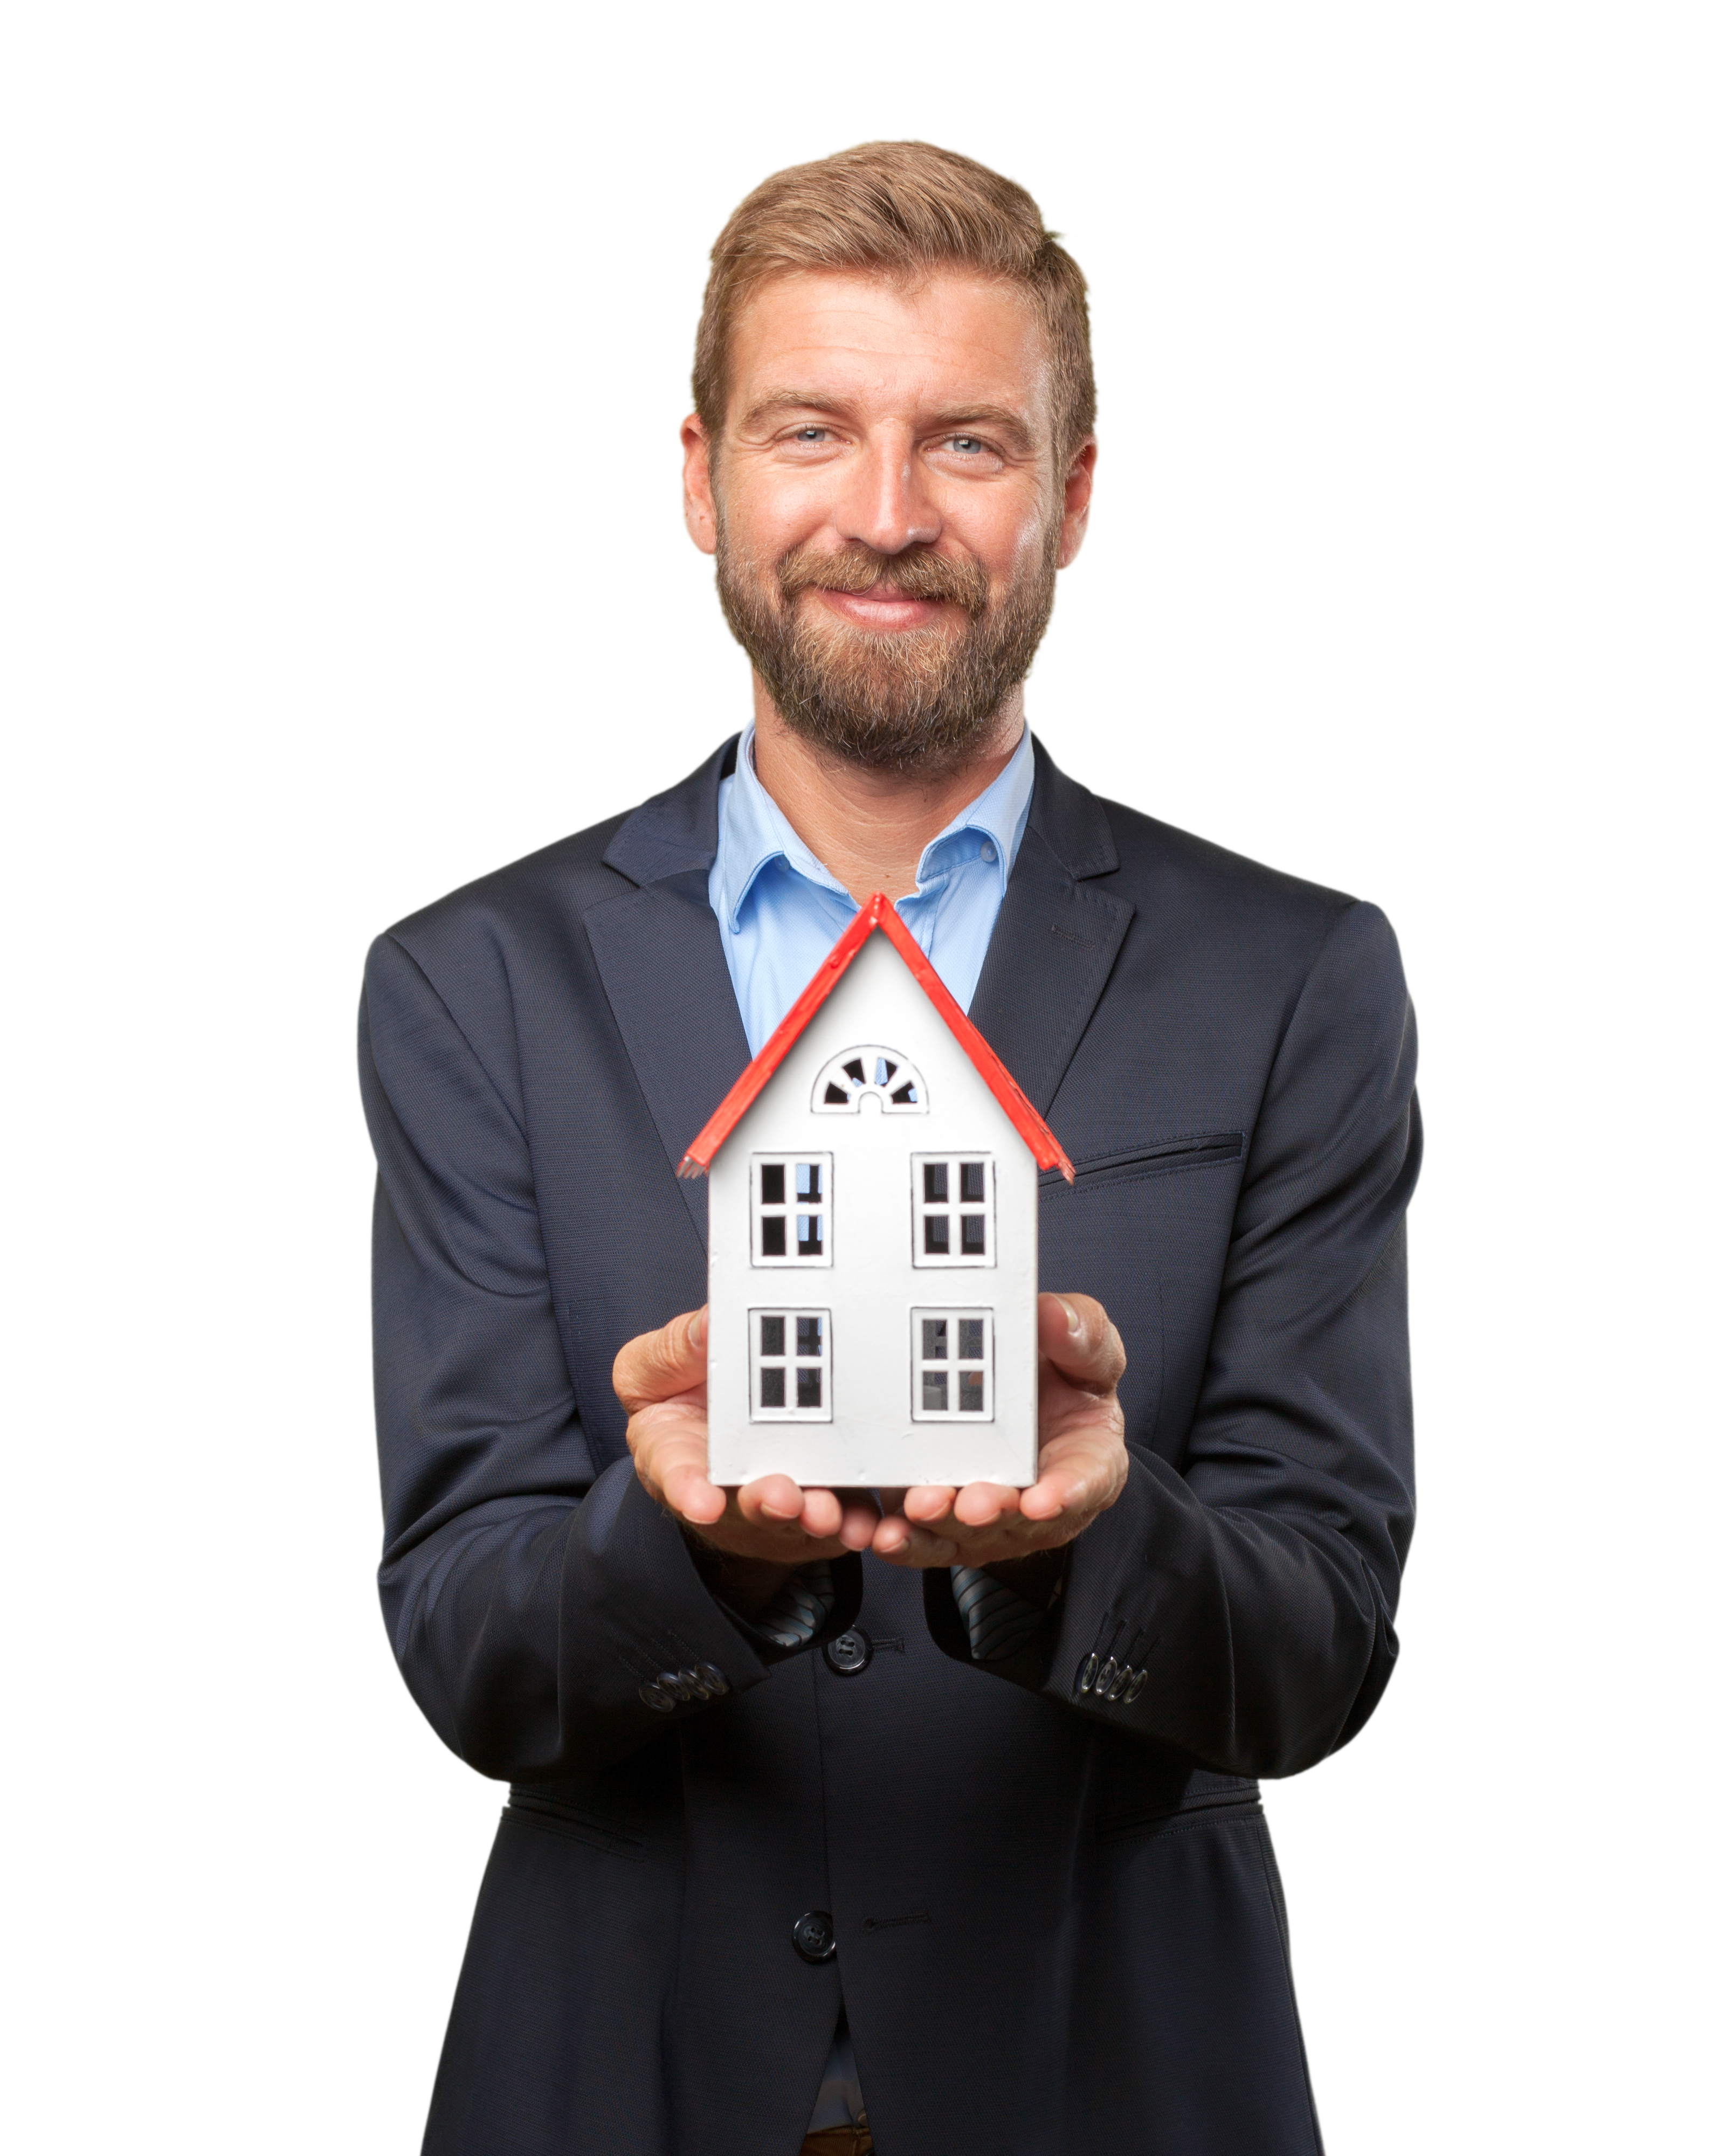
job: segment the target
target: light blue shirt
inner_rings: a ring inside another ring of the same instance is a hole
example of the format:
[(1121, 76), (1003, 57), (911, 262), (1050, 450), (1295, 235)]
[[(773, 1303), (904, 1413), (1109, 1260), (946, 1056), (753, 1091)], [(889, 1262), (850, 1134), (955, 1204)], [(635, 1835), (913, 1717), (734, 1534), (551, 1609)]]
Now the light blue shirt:
[[(800, 840), (754, 772), (752, 725), (739, 742), (735, 774), (720, 783), (717, 848), (708, 891), (752, 1055), (757, 1054), (859, 908), (852, 897)], [(919, 862), (916, 891), (897, 901), (897, 911), (961, 1008), (968, 1011), (1028, 818), (1034, 782), (1034, 754), (1027, 726), (1014, 754), (995, 779), (927, 845)]]

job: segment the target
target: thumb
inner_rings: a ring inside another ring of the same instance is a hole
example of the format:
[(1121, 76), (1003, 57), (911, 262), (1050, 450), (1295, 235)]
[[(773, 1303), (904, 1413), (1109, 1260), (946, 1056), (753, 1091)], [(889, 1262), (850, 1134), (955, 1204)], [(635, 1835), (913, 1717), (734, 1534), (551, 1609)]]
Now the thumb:
[(627, 1342), (615, 1358), (613, 1373), (614, 1390), (630, 1414), (688, 1391), (704, 1382), (706, 1370), (706, 1310), (681, 1314), (656, 1331), (640, 1335)]
[(1076, 1293), (1062, 1296), (1045, 1293), (1038, 1297), (1039, 1345), (1050, 1363), (1074, 1384), (1102, 1391), (1117, 1385), (1127, 1366), (1127, 1358), (1118, 1334), (1101, 1305), (1091, 1296)]

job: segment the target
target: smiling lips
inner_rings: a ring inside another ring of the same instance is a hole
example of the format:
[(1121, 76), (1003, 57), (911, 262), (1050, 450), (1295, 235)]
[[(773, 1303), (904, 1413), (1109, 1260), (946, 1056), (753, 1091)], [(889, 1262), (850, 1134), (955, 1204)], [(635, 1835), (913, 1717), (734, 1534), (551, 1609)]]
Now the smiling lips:
[(854, 624), (878, 629), (896, 630), (921, 627), (932, 621), (946, 602), (905, 595), (884, 581), (863, 592), (849, 592), (819, 585), (810, 588), (828, 608)]
[(788, 606), (805, 592), (816, 593), (826, 607), (852, 624), (881, 630), (903, 630), (928, 624), (943, 603), (955, 603), (975, 619), (985, 612), (990, 593), (987, 572), (974, 559), (944, 557), (932, 546), (917, 544), (889, 556), (857, 542), (830, 551), (807, 544), (793, 549), (778, 565), (780, 594)]

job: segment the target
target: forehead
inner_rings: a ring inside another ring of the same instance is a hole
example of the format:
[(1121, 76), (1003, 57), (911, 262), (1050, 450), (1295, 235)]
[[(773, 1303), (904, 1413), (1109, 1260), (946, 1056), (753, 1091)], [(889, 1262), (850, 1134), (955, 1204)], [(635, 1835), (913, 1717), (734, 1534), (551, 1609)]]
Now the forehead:
[(1021, 410), (1028, 424), (1045, 423), (1050, 367), (1046, 336), (1031, 300), (1011, 285), (959, 271), (935, 270), (914, 282), (853, 272), (793, 272), (770, 279), (739, 311), (732, 334), (730, 413), (741, 420), (761, 401), (799, 390), (878, 408), (1000, 406)]

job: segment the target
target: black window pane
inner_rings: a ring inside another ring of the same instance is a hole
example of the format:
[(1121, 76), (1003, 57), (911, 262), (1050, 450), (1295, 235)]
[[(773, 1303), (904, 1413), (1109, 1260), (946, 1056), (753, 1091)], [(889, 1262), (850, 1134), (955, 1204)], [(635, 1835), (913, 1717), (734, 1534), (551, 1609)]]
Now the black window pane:
[(925, 1411), (945, 1412), (948, 1406), (948, 1375), (945, 1370), (924, 1370), (922, 1378), (922, 1404)]
[(983, 1373), (978, 1371), (963, 1370), (959, 1373), (958, 1407), (961, 1413), (983, 1413), (984, 1409)]
[(982, 1214), (966, 1214), (962, 1217), (962, 1252), (968, 1256), (985, 1255), (986, 1216)]
[(850, 1097), (844, 1089), (829, 1081), (824, 1090), (824, 1103), (827, 1105), (845, 1105)]
[(819, 1367), (810, 1368), (799, 1367), (797, 1371), (797, 1404), (799, 1409), (819, 1408), (822, 1404), (822, 1371)]
[(783, 1315), (762, 1315), (760, 1322), (760, 1352), (764, 1357), (781, 1357), (785, 1353), (785, 1322)]
[(786, 1255), (786, 1220), (783, 1214), (762, 1217), (762, 1253), (763, 1256), (783, 1256)]
[(819, 1200), (822, 1195), (822, 1172), (819, 1163), (798, 1163), (796, 1168), (797, 1195), (803, 1199)]
[(948, 1215), (932, 1214), (924, 1216), (924, 1242), (925, 1254), (942, 1255), (950, 1254)]
[(916, 1105), (917, 1101), (916, 1091), (914, 1082), (907, 1081), (891, 1092), (891, 1098), (894, 1103), (901, 1105)]
[(948, 1197), (947, 1167), (945, 1163), (928, 1163), (923, 1166), (923, 1196), (925, 1203), (947, 1203)]
[(845, 1064), (844, 1067), (846, 1074), (858, 1084), (865, 1083), (865, 1071), (860, 1058), (853, 1058)]
[(798, 1214), (797, 1217), (798, 1227), (798, 1255), (802, 1257), (820, 1256), (824, 1249), (823, 1233), (824, 1219), (822, 1215)]
[(945, 1361), (947, 1358), (947, 1322), (942, 1319), (924, 1319), (922, 1322), (922, 1359), (928, 1361)]
[(960, 1195), (963, 1202), (983, 1203), (986, 1197), (984, 1162), (967, 1162), (960, 1163)]
[(799, 1316), (796, 1321), (796, 1348), (798, 1357), (818, 1357), (821, 1352), (822, 1320), (818, 1317)]
[(786, 1403), (785, 1369), (782, 1365), (762, 1368), (760, 1372), (760, 1404), (764, 1408), (783, 1408)]
[(983, 1358), (983, 1320), (978, 1318), (962, 1318), (957, 1321), (958, 1345), (957, 1353), (960, 1361), (979, 1362)]
[(781, 1163), (762, 1163), (761, 1169), (761, 1201), (768, 1204), (783, 1204), (785, 1199), (784, 1168)]

